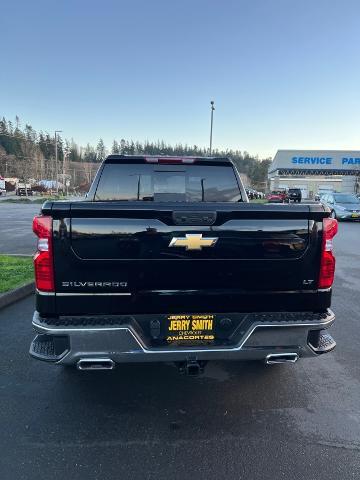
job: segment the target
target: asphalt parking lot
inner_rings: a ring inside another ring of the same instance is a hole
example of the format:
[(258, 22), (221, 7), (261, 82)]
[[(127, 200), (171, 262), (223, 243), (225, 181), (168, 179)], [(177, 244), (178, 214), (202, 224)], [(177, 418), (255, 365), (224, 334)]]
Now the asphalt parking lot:
[(41, 208), (41, 204), (31, 204), (11, 203), (1, 202), (0, 205), (1, 230), (0, 237), (0, 254), (33, 254), (36, 246), (36, 242), (35, 237), (32, 233), (31, 229), (33, 217), (39, 213)]
[[(360, 367), (358, 349), (360, 342), (360, 224), (341, 223), (336, 241), (337, 273), (333, 301), (337, 319), (332, 332), (338, 344), (336, 352), (314, 359), (304, 359), (292, 365), (266, 367), (261, 364), (231, 363), (221, 362), (209, 364), (203, 376), (196, 378), (180, 376), (172, 365), (127, 365), (110, 372), (78, 372), (38, 362), (29, 358), (28, 349), (33, 336), (31, 321), (34, 306), (32, 296), (0, 312), (1, 357), (0, 362), (0, 474), (1, 480), (16, 479), (155, 479), (277, 479), (356, 479), (360, 477)], [(12, 243), (12, 248), (33, 248), (33, 239), (18, 236), (18, 243)], [(19, 214), (18, 222), (26, 222), (34, 213), (29, 209)], [(0, 251), (5, 252), (3, 242)]]
[[(24, 203), (7, 203), (5, 200), (0, 203), (0, 217), (1, 221), (0, 240), (0, 254), (21, 254), (32, 255), (36, 247), (36, 242), (35, 237), (32, 233), (31, 229), (33, 217), (40, 213), (42, 204), (36, 203), (32, 204)], [(82, 197), (76, 197), (77, 201)], [(70, 200), (74, 201), (74, 197)], [(6, 199), (8, 197), (2, 197)]]

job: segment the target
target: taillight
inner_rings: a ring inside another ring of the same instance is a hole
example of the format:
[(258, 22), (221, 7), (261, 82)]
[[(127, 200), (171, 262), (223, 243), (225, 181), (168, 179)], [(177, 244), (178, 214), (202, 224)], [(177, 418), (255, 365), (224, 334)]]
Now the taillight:
[(338, 230), (338, 223), (336, 219), (330, 218), (325, 218), (323, 221), (323, 232), (321, 254), (320, 271), (318, 288), (322, 289), (326, 289), (331, 287), (333, 283), (334, 279), (335, 269), (335, 258), (333, 254), (333, 238), (336, 234)]
[(37, 289), (43, 291), (51, 292), (54, 291), (54, 278), (53, 259), (52, 236), (52, 217), (48, 216), (36, 216), (33, 220), (33, 232), (38, 236), (37, 251), (34, 257), (35, 280)]

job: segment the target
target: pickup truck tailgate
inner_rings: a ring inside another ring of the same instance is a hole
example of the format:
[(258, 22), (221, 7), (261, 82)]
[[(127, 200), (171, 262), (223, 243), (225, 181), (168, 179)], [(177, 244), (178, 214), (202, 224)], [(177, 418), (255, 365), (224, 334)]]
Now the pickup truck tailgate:
[[(290, 292), (295, 290), (312, 291), (316, 286), (319, 263), (321, 221), (326, 214), (321, 207), (305, 205), (300, 206), (240, 204), (205, 204), (142, 204), (119, 202), (93, 203), (79, 202), (61, 206), (57, 205), (52, 211), (54, 222), (54, 244), (56, 291), (61, 297), (63, 312), (65, 297), (87, 294), (130, 294), (133, 308), (142, 293), (159, 292), (163, 295), (176, 295), (183, 291), (199, 294), (206, 290), (210, 310), (211, 306), (211, 293), (226, 292), (241, 303), (241, 295), (250, 292)], [(118, 296), (117, 304), (121, 305), (130, 300)]]

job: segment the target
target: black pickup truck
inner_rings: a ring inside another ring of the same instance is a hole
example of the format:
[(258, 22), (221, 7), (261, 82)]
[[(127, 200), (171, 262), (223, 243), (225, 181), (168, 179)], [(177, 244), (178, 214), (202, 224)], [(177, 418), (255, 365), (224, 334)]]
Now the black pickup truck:
[(183, 373), (198, 374), (208, 360), (263, 360), (266, 364), (294, 362), (300, 357), (315, 356), (331, 351), (336, 343), (326, 329), (334, 322), (335, 316), (330, 309), (335, 260), (332, 250), (332, 240), (337, 231), (337, 221), (330, 217), (330, 211), (321, 204), (283, 205), (249, 203), (238, 173), (229, 159), (111, 155), (101, 165), (84, 202), (45, 202), (40, 215), (34, 218), (33, 229), (38, 238), (38, 250), (34, 257), (36, 284), (36, 308), (32, 324), (37, 334), (30, 347), (30, 354), (35, 358), (65, 366), (77, 365), (80, 370), (111, 369), (120, 362), (175, 362)]

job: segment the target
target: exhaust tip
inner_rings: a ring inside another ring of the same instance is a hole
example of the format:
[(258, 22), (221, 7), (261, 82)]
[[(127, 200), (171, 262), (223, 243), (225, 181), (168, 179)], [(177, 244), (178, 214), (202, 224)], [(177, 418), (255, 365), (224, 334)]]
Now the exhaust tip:
[(299, 357), (297, 353), (284, 353), (280, 354), (271, 354), (267, 355), (265, 359), (265, 363), (268, 365), (274, 364), (291, 363), (295, 363), (298, 359)]
[(114, 361), (108, 358), (87, 358), (83, 359), (80, 359), (77, 363), (77, 368), (80, 370), (110, 370), (114, 369), (115, 365)]

